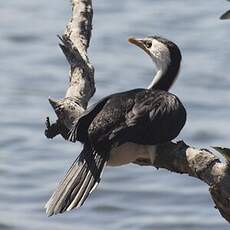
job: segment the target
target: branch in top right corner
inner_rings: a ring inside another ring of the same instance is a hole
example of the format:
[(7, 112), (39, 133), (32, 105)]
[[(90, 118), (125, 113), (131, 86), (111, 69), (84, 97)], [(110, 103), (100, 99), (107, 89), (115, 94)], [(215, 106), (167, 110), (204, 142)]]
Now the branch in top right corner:
[(229, 10), (226, 12), (222, 15), (221, 15), (220, 19), (223, 20), (230, 19), (230, 10)]

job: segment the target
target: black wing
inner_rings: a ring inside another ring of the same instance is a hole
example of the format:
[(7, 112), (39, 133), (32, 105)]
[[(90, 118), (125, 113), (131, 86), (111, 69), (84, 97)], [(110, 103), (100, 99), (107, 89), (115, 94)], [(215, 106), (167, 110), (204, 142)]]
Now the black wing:
[(102, 109), (97, 115), (90, 125), (88, 130), (91, 142), (95, 147), (99, 143), (105, 143), (109, 141), (122, 143), (123, 142), (133, 142), (141, 144), (155, 144), (165, 142), (171, 140), (177, 136), (185, 123), (186, 117), (186, 112), (182, 104), (176, 96), (167, 92), (158, 90), (143, 90), (133, 94), (127, 95), (120, 95), (112, 97), (107, 102)]
[(185, 123), (186, 119), (186, 111), (184, 107), (178, 98), (174, 95), (164, 91), (156, 91), (146, 91), (145, 93), (141, 93), (136, 96), (134, 105), (130, 111), (126, 115), (125, 123), (126, 127), (122, 128), (122, 130), (117, 133), (113, 134), (114, 138), (118, 138), (115, 136), (122, 136), (122, 139), (129, 139), (125, 141), (133, 141), (140, 144), (155, 144), (164, 142), (169, 141), (175, 138), (179, 133), (183, 127)]
[[(70, 132), (69, 140), (74, 142), (79, 141), (85, 143), (88, 139), (88, 129), (91, 124), (96, 117), (98, 118), (103, 110), (104, 110), (104, 106), (108, 104), (110, 106), (106, 106), (106, 108), (111, 108), (110, 111), (118, 108), (122, 109), (121, 106), (124, 107), (124, 103), (122, 102), (126, 102), (126, 99), (131, 96), (136, 94), (138, 92), (143, 91), (143, 89), (135, 89), (129, 91), (113, 94), (106, 97), (102, 99), (98, 102), (89, 107), (80, 117), (75, 123), (72, 128)], [(106, 116), (104, 112), (104, 119), (105, 117)], [(113, 116), (111, 117), (114, 117), (114, 113)], [(120, 102), (121, 104), (118, 103)], [(108, 112), (107, 115), (109, 114)]]
[(74, 124), (70, 132), (69, 139), (70, 141), (75, 142), (78, 140), (78, 141), (83, 142), (83, 143), (87, 141), (88, 135), (88, 128), (90, 124), (98, 113), (99, 113), (107, 101), (110, 97), (111, 96), (108, 96), (102, 99), (98, 102), (92, 105), (85, 111), (82, 114)]

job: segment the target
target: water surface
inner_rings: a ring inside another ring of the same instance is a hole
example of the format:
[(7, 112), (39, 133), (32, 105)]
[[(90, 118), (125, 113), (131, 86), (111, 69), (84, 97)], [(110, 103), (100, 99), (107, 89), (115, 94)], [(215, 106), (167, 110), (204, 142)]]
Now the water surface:
[[(49, 115), (55, 121), (55, 116), (47, 101), (47, 97), (61, 98), (65, 94), (68, 78), (68, 65), (57, 45), (56, 34), (61, 34), (70, 15), (70, 6), (68, 1), (55, 0), (47, 1), (43, 0), (37, 1), (12, 0), (0, 2), (0, 36), (1, 48), (0, 55), (1, 85), (0, 98), (1, 114), (0, 129), (2, 134), (0, 140), (0, 229), (34, 230), (49, 229), (57, 230), (88, 229), (113, 229), (202, 230), (229, 229), (229, 225), (213, 207), (214, 205), (208, 193), (208, 187), (198, 180), (166, 171), (132, 165), (118, 168), (107, 168), (100, 186), (80, 210), (50, 218), (46, 217), (43, 207), (62, 176), (81, 149), (81, 145), (68, 143), (59, 137), (49, 141), (43, 136), (45, 116)], [(178, 95), (184, 103), (188, 112), (188, 121), (179, 138), (183, 138), (190, 145), (207, 148), (212, 145), (222, 145), (229, 146), (230, 120), (230, 67), (229, 63), (230, 51), (229, 47), (230, 21), (222, 21), (217, 18), (229, 7), (228, 1), (199, 1), (195, 0), (181, 1), (120, 0), (114, 1), (94, 0), (93, 35), (89, 52), (91, 60), (96, 68), (96, 76), (97, 91), (92, 102), (110, 93), (148, 85), (154, 72), (154, 68), (148, 57), (139, 49), (126, 43), (128, 36), (143, 36), (157, 34), (167, 37), (176, 42), (181, 49), (183, 56), (182, 70), (172, 92)]]

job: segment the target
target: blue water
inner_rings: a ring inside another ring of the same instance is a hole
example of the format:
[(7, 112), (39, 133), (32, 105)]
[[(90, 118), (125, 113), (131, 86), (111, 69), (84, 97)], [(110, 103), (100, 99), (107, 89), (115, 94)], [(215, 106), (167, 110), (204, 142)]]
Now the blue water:
[[(110, 229), (203, 230), (229, 229), (229, 225), (214, 208), (206, 185), (195, 179), (166, 171), (132, 165), (116, 168), (106, 168), (100, 187), (92, 194), (83, 207), (79, 210), (49, 218), (45, 214), (43, 207), (62, 176), (81, 149), (80, 144), (71, 144), (59, 137), (49, 141), (43, 136), (45, 116), (50, 116), (54, 121), (56, 118), (47, 101), (47, 97), (61, 98), (65, 94), (68, 80), (68, 65), (57, 44), (56, 34), (62, 34), (71, 12), (69, 1), (58, 0), (42, 1), (9, 0), (0, 2), (0, 87), (0, 101), (1, 113), (0, 128), (1, 132), (0, 143), (0, 230), (37, 230)], [(161, 1), (151, 0), (120, 0), (114, 1), (94, 0), (93, 35), (89, 52), (90, 58), (96, 69), (95, 75), (97, 90), (92, 102), (110, 93), (148, 85), (154, 72), (154, 68), (148, 57), (139, 49), (126, 43), (128, 36), (142, 36), (160, 34), (176, 42), (181, 49), (183, 56), (182, 68), (178, 79), (172, 90), (184, 103), (188, 112), (188, 121), (180, 136), (187, 143), (194, 146), (207, 148), (212, 145), (220, 145), (229, 146), (230, 120), (230, 67), (229, 63), (230, 51), (230, 21), (222, 21), (217, 18), (228, 9), (230, 4), (226, 1), (168, 0)]]

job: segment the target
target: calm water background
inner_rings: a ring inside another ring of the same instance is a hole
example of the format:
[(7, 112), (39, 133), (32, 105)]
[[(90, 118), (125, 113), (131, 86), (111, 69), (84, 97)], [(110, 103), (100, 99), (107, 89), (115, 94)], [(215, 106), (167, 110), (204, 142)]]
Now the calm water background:
[[(69, 1), (59, 0), (41, 1), (10, 0), (0, 2), (0, 100), (1, 112), (0, 128), (1, 132), (0, 143), (0, 229), (34, 230), (47, 229), (51, 230), (94, 229), (143, 229), (182, 230), (186, 229), (201, 230), (226, 230), (230, 227), (214, 208), (206, 185), (196, 179), (171, 173), (165, 170), (160, 170), (132, 165), (118, 168), (107, 168), (102, 181), (96, 192), (92, 194), (82, 209), (50, 218), (46, 217), (43, 207), (57, 183), (81, 149), (80, 144), (70, 144), (59, 137), (50, 141), (43, 136), (45, 116), (50, 115), (54, 121), (55, 116), (47, 101), (48, 95), (58, 99), (64, 95), (67, 86), (68, 66), (57, 44), (56, 34), (62, 33), (71, 12)], [(215, 144), (230, 146), (230, 61), (230, 21), (221, 21), (217, 18), (230, 7), (227, 1), (189, 0), (185, 1), (128, 0), (122, 1), (94, 0), (94, 27), (90, 50), (90, 57), (95, 66), (97, 90), (92, 102), (110, 93), (137, 87), (144, 87), (149, 83), (154, 72), (152, 64), (148, 57), (138, 48), (127, 44), (127, 36), (141, 36), (159, 34), (169, 38), (180, 46), (183, 56), (183, 63), (180, 76), (171, 91), (178, 95), (185, 104), (188, 112), (188, 121), (180, 137), (190, 144), (199, 147), (207, 147)]]

